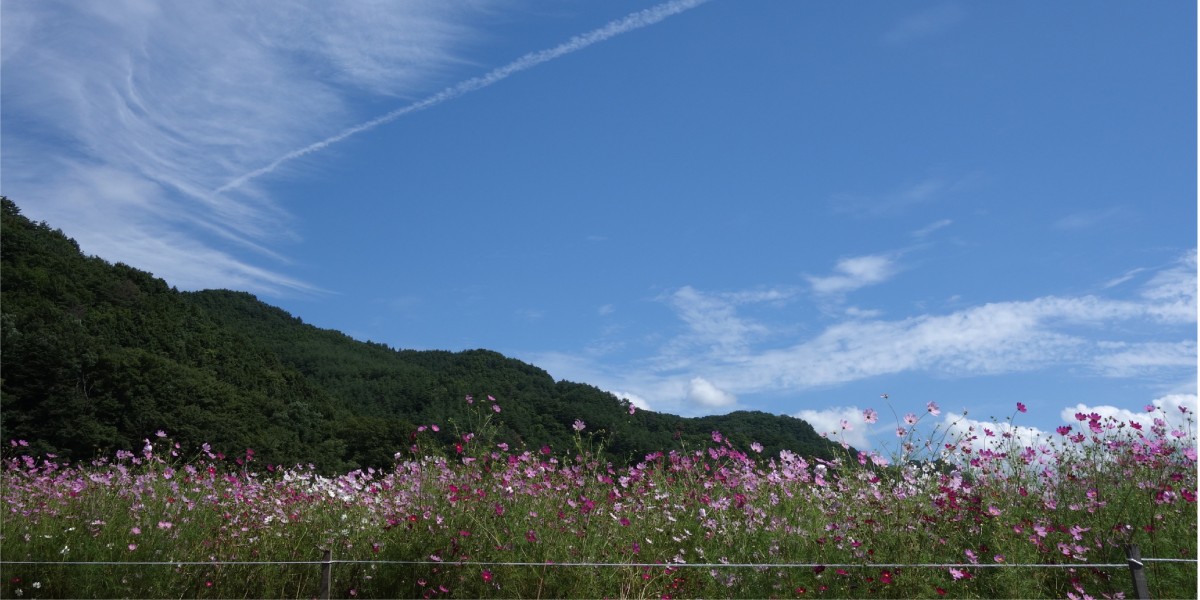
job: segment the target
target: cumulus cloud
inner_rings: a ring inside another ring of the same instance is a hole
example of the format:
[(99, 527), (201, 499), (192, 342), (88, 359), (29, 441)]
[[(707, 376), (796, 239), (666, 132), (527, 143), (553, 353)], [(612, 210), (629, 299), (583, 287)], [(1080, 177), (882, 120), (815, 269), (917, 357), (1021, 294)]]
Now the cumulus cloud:
[(626, 400), (639, 409), (644, 410), (653, 410), (648, 402), (639, 395), (627, 392), (619, 391), (610, 391), (613, 395), (621, 399)]
[(1197, 394), (1170, 394), (1152, 400), (1148, 405), (1155, 409), (1151, 411), (1136, 411), (1109, 405), (1092, 405), (1081, 403), (1063, 409), (1060, 414), (1061, 419), (1067, 424), (1078, 424), (1076, 413), (1091, 414), (1098, 414), (1103, 418), (1113, 418), (1122, 422), (1136, 422), (1148, 428), (1152, 426), (1155, 418), (1163, 419), (1169, 428), (1189, 431), (1195, 436), (1195, 419), (1197, 408)]
[(711, 382), (701, 377), (694, 377), (687, 384), (687, 399), (704, 407), (712, 409), (727, 408), (736, 404), (737, 397), (719, 388)]
[(941, 431), (945, 433), (944, 443), (958, 443), (960, 447), (966, 445), (976, 451), (986, 449), (1002, 452), (1015, 448), (1022, 449), (1028, 447), (1036, 448), (1050, 439), (1046, 432), (1036, 427), (1015, 425), (1007, 421), (994, 422), (971, 419), (960, 415), (949, 414), (943, 416)]
[(817, 433), (823, 434), (831, 439), (845, 442), (857, 449), (861, 450), (871, 447), (869, 436), (879, 428), (865, 423), (862, 412), (856, 405), (847, 407), (837, 407), (820, 410), (807, 409), (797, 412), (792, 415), (809, 423)]

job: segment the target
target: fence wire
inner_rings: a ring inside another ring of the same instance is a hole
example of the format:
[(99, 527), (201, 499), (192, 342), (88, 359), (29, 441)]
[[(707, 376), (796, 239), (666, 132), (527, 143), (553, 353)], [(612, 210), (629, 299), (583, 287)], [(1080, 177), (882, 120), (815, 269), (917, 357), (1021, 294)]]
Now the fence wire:
[[(545, 567), (668, 568), (672, 569), (691, 568), (721, 569), (726, 568), (783, 569), (794, 568), (956, 568), (964, 569), (997, 568), (1127, 568), (1129, 563), (1067, 563), (1055, 564), (1033, 563), (856, 563), (623, 563), (577, 562), (440, 561), (418, 560), (371, 560), (315, 559), (290, 561), (22, 561), (0, 560), (0, 565), (90, 565), (171, 566), (306, 565), (368, 564), (381, 565), (429, 565), (471, 567)], [(1196, 563), (1198, 559), (1140, 558), (1141, 562), (1185, 562)]]

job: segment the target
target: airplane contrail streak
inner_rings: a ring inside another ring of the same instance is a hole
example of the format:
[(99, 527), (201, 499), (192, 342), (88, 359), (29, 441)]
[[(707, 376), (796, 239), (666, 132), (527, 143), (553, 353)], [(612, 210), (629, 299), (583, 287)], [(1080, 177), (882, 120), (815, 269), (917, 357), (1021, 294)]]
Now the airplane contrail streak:
[(224, 193), (238, 188), (252, 180), (272, 172), (283, 164), (306, 155), (316, 152), (356, 134), (370, 130), (411, 113), (437, 105), (460, 96), (492, 85), (515, 74), (560, 57), (583, 49), (621, 34), (655, 24), (669, 17), (703, 4), (709, 0), (673, 0), (626, 16), (597, 29), (574, 37), (555, 47), (529, 53), (507, 64), (480, 76), (463, 81), (426, 98), (387, 113), (381, 116), (346, 129), (337, 134), (281, 156), (265, 166), (246, 173), (217, 188), (216, 193)]

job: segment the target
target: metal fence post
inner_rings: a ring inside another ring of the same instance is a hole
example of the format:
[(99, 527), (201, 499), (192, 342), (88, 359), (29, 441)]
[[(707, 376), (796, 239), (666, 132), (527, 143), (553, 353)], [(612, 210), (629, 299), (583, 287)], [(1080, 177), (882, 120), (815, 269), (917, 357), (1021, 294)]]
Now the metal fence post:
[(332, 553), (330, 549), (324, 549), (322, 558), (323, 562), (321, 568), (321, 582), (319, 596), (320, 600), (329, 600), (331, 596), (331, 583)]
[(1124, 547), (1127, 557), (1127, 561), (1131, 574), (1136, 596), (1139, 600), (1149, 600), (1151, 597), (1149, 591), (1139, 547), (1135, 544), (1131, 544)]

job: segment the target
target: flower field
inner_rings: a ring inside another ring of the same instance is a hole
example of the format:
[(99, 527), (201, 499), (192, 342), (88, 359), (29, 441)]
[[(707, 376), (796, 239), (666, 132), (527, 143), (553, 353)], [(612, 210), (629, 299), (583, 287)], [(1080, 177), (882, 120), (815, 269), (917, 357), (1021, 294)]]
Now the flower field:
[[(226, 457), (212, 448), (180, 449), (164, 431), (152, 434), (143, 447), (82, 464), (23, 454), (22, 440), (6, 446), (2, 487), (2, 597), (315, 597), (320, 591), (322, 549), (331, 549), (333, 597), (505, 598), (682, 598), (1133, 597), (1130, 575), (1124, 565), (1126, 544), (1138, 544), (1143, 557), (1189, 559), (1184, 562), (1146, 562), (1147, 581), (1154, 597), (1196, 597), (1196, 449), (1192, 415), (1167, 415), (1152, 405), (1144, 420), (1124, 421), (1080, 413), (1075, 424), (1034, 440), (1022, 435), (1012, 420), (960, 430), (932, 425), (935, 406), (898, 420), (895, 453), (851, 453), (837, 461), (815, 461), (787, 452), (765, 457), (757, 444), (738, 449), (716, 431), (708, 447), (664, 449), (626, 467), (598, 460), (603, 435), (590, 433), (584, 418), (575, 422), (575, 449), (515, 448), (495, 438), (498, 403), (477, 401), (472, 423), (423, 425), (390, 468), (325, 477), (308, 468), (259, 464), (250, 448)], [(872, 423), (879, 415), (869, 409), (862, 418)]]

